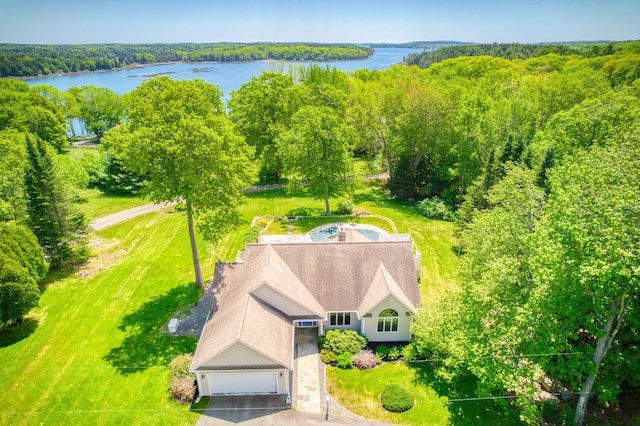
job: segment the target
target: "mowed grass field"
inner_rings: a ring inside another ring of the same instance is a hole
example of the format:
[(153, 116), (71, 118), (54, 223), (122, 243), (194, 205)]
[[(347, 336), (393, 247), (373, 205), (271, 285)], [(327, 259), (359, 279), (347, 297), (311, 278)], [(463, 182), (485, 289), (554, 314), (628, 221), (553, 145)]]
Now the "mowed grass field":
[[(185, 219), (181, 213), (163, 212), (146, 215), (94, 234), (91, 239), (93, 258), (79, 270), (55, 274), (49, 277), (50, 282), (40, 301), (40, 307), (34, 310), (21, 329), (3, 330), (0, 342), (0, 424), (17, 425), (52, 424), (149, 424), (186, 425), (195, 423), (199, 415), (170, 400), (168, 392), (168, 364), (177, 354), (194, 351), (196, 343), (195, 337), (176, 337), (165, 334), (166, 325), (174, 313), (199, 300), (200, 290), (194, 288), (192, 267)], [(207, 259), (206, 245), (202, 244), (204, 273), (211, 275), (213, 267)]]
[[(133, 219), (91, 235), (91, 260), (77, 270), (51, 274), (38, 308), (33, 311), (21, 327), (0, 330), (0, 424), (22, 425), (43, 424), (164, 424), (171, 425), (194, 424), (200, 414), (170, 400), (168, 389), (168, 364), (175, 355), (195, 350), (196, 338), (170, 336), (164, 332), (170, 317), (186, 312), (202, 293), (193, 287), (193, 274), (185, 215), (170, 208)], [(370, 182), (356, 194), (354, 201), (358, 209), (393, 220), (400, 232), (411, 232), (423, 255), (421, 287), (423, 303), (455, 285), (455, 256), (452, 224), (426, 220), (418, 215), (412, 205), (387, 200), (376, 182)], [(215, 260), (232, 261), (242, 246), (242, 236), (256, 215), (289, 215), (301, 210), (323, 212), (323, 201), (309, 197), (303, 190), (293, 195), (280, 190), (250, 194), (241, 212), (243, 224), (214, 246), (199, 242), (200, 257), (205, 277), (212, 277)], [(90, 219), (132, 206), (120, 198), (111, 198), (104, 206), (91, 210)], [(343, 197), (331, 200), (334, 208)], [(100, 196), (86, 202), (90, 206)]]

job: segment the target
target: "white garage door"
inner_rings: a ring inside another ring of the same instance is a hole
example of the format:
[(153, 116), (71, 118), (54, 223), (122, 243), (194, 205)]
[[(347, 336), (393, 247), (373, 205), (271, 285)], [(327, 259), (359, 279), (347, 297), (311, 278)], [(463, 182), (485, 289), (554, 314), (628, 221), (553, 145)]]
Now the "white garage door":
[(277, 377), (275, 372), (254, 372), (232, 373), (209, 373), (208, 378), (211, 394), (260, 393), (277, 393)]

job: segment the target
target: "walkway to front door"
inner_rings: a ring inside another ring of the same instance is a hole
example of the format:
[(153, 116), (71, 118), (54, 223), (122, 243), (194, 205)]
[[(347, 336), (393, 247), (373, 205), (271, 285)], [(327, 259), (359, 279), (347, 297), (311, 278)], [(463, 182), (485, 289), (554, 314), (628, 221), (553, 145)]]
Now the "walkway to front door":
[(317, 340), (318, 334), (317, 328), (295, 328), (296, 366), (295, 375), (296, 396), (295, 401), (295, 407), (297, 411), (307, 413), (318, 414), (322, 414), (320, 380), (320, 371)]

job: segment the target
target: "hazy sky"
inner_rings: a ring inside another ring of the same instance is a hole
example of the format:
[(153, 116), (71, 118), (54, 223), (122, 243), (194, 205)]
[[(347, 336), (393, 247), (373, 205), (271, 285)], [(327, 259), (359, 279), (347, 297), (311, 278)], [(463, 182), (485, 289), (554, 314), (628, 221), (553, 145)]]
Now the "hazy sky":
[(403, 42), (421, 40), (450, 40), (484, 42), (533, 42), (587, 40), (621, 40), (640, 39), (640, 0), (399, 0), (224, 0), (0, 0), (0, 43), (120, 43), (254, 41), (362, 42)]

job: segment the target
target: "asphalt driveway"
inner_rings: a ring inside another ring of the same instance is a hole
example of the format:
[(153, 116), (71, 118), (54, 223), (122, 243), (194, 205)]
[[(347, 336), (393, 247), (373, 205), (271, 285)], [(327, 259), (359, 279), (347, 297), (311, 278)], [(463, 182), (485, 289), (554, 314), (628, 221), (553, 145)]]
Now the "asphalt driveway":
[(305, 425), (363, 425), (368, 426), (383, 425), (383, 423), (372, 422), (361, 419), (322, 414), (309, 414), (291, 411), (283, 395), (243, 395), (241, 396), (215, 396), (211, 398), (208, 406), (199, 419), (195, 426), (207, 426), (230, 425), (234, 424), (270, 426)]

